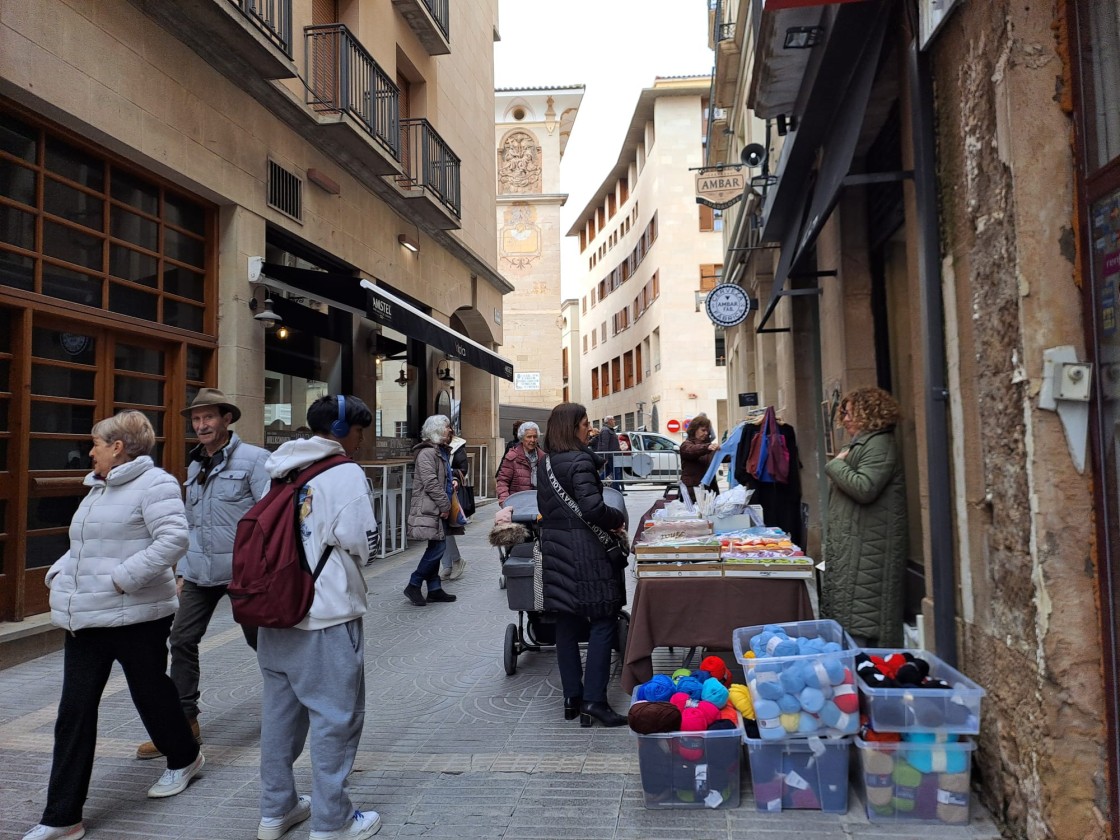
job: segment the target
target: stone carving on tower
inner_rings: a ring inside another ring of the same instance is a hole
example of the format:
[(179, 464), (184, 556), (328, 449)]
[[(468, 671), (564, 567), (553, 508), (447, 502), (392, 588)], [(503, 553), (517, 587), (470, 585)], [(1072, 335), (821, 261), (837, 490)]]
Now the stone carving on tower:
[(518, 202), (504, 209), (502, 226), (500, 232), (501, 254), (502, 259), (508, 262), (513, 268), (523, 270), (528, 268), (542, 254), (541, 237), (541, 229), (538, 223), (536, 208), (524, 202)]
[(530, 133), (524, 130), (517, 130), (509, 133), (505, 138), (498, 152), (498, 164), (499, 194), (527, 194), (540, 193), (542, 189), (541, 147)]

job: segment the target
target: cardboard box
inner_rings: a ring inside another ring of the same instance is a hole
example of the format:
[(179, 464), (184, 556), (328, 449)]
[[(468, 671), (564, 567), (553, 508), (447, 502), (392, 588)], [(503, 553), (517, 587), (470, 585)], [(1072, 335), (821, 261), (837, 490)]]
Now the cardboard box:
[(683, 577), (723, 577), (723, 565), (718, 562), (707, 562), (668, 561), (664, 562), (649, 562), (636, 564), (635, 573), (638, 578)]

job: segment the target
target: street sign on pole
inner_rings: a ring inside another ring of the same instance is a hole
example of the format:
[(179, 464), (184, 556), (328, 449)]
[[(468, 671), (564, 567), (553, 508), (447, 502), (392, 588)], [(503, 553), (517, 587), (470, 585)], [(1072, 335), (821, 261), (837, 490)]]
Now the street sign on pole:
[(681, 427), (681, 423), (676, 419), (669, 419), (666, 424), (666, 430), (671, 433), (676, 433), (680, 431)]

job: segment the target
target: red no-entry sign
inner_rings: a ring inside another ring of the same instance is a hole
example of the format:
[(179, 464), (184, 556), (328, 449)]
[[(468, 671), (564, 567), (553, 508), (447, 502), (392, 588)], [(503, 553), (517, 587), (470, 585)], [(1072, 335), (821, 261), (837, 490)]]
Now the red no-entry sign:
[(676, 433), (680, 431), (681, 427), (680, 422), (676, 419), (671, 419), (667, 421), (666, 426), (667, 431), (671, 433)]

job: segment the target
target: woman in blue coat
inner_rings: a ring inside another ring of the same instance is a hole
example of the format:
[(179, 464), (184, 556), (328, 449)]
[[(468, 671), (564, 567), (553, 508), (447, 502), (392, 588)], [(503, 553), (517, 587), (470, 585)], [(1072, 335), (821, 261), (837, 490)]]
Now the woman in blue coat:
[[(608, 532), (625, 527), (625, 514), (605, 504), (597, 459), (587, 446), (590, 429), (586, 409), (577, 403), (563, 403), (554, 408), (548, 420), (544, 448), (549, 454), (538, 464), (537, 493), (540, 516), (544, 609), (556, 613), (556, 650), (565, 700), (565, 719), (580, 717), (581, 726), (589, 727), (593, 718), (605, 726), (621, 726), (627, 719), (614, 711), (607, 702), (606, 693), (610, 672), (611, 653), (616, 636), (616, 616), (626, 600), (623, 564), (617, 566), (608, 559), (607, 550), (587, 525), (591, 523)], [(582, 667), (578, 640), (590, 623), (586, 667)], [(577, 504), (583, 520), (562, 500), (561, 491)]]

